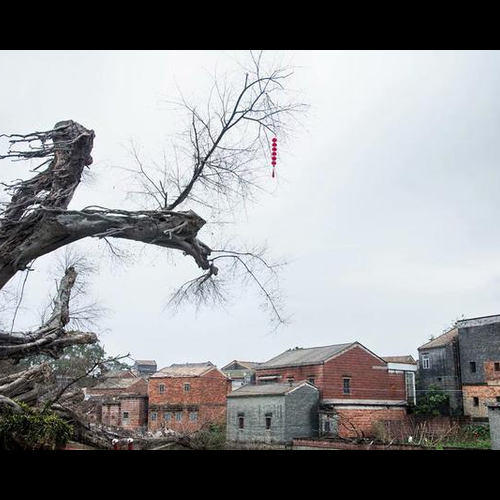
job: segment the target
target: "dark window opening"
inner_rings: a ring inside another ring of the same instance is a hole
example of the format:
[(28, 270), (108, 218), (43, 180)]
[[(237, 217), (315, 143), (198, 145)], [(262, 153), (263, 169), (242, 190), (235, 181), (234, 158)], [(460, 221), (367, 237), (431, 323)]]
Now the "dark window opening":
[(315, 378), (313, 377), (309, 377), (308, 380), (310, 384), (315, 385)]
[(473, 403), (474, 407), (479, 407), (479, 399), (478, 397), (474, 397), (473, 399)]
[(245, 428), (245, 418), (243, 417), (239, 417), (239, 428), (240, 430), (244, 430)]
[(500, 396), (496, 398), (497, 403), (500, 403)]
[(343, 381), (343, 391), (344, 395), (348, 395), (351, 394), (351, 379), (349, 378), (344, 378)]
[(159, 391), (160, 393), (164, 393), (165, 391), (165, 386), (164, 384), (160, 384), (159, 387)]
[(500, 362), (496, 362), (494, 365), (494, 368), (496, 372), (500, 372)]
[(470, 362), (470, 367), (471, 373), (476, 373), (477, 371), (477, 367), (476, 362)]
[(184, 384), (184, 391), (185, 393), (189, 393), (191, 390), (191, 385), (189, 383), (185, 383), (187, 384)]
[(271, 430), (272, 422), (272, 415), (266, 415), (265, 419), (266, 423), (266, 430)]
[(123, 420), (128, 420), (129, 418), (129, 412), (123, 412)]

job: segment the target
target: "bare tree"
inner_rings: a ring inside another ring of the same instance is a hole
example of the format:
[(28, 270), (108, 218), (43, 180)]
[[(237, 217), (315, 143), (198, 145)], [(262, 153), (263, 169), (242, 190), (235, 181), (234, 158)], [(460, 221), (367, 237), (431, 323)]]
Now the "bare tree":
[[(233, 210), (238, 203), (249, 199), (261, 189), (263, 174), (269, 175), (270, 137), (286, 134), (289, 121), (305, 107), (289, 100), (285, 86), (292, 72), (277, 68), (264, 71), (261, 54), (252, 54), (251, 67), (245, 72), (239, 84), (230, 84), (224, 79), (216, 78), (209, 99), (203, 109), (189, 103), (182, 97), (178, 104), (187, 122), (187, 129), (179, 135), (169, 158), (164, 160), (156, 176), (144, 164), (137, 151), (133, 153), (142, 181), (142, 192), (155, 202), (151, 208), (137, 211), (107, 208), (96, 204), (79, 210), (68, 208), (86, 170), (92, 165), (92, 149), (96, 133), (71, 120), (61, 121), (48, 131), (0, 136), (8, 139), (10, 146), (0, 159), (40, 161), (33, 177), (27, 180), (19, 180), (4, 186), (10, 197), (0, 212), (0, 291), (4, 288), (17, 273), (30, 270), (34, 260), (77, 241), (90, 237), (104, 240), (110, 244), (115, 239), (131, 240), (181, 252), (192, 259), (203, 272), (202, 276), (183, 286), (173, 299), (176, 304), (181, 298), (192, 297), (201, 302), (209, 298), (222, 299), (221, 280), (216, 281), (222, 266), (232, 276), (239, 271), (257, 285), (277, 322), (284, 321), (273, 286), (279, 264), (268, 263), (262, 249), (244, 250), (228, 247), (215, 251), (198, 237), (207, 221), (193, 210), (196, 206), (220, 212), (223, 208)], [(57, 358), (67, 346), (96, 342), (95, 334), (66, 330), (70, 318), (69, 301), (76, 279), (76, 270), (69, 266), (59, 287), (52, 314), (36, 331), (19, 333), (0, 332), (0, 359), (19, 360), (42, 352)], [(17, 376), (32, 380), (46, 375), (42, 366)], [(17, 380), (0, 381), (0, 394), (10, 397), (13, 393), (9, 387)]]

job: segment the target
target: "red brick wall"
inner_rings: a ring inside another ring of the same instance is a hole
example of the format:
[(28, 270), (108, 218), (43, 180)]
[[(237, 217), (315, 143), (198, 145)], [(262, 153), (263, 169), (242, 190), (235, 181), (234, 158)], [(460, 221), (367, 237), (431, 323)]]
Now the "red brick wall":
[(337, 413), (339, 420), (338, 425), (339, 436), (343, 438), (352, 438), (375, 437), (375, 425), (380, 422), (393, 421), (404, 421), (408, 418), (405, 408), (384, 409), (386, 408), (374, 409), (363, 408), (357, 409), (348, 409), (338, 408)]
[[(316, 385), (320, 390), (320, 398), (325, 399), (350, 399), (403, 401), (407, 398), (404, 373), (392, 374), (388, 372), (386, 363), (378, 359), (357, 345), (345, 353), (335, 358), (323, 365), (304, 367), (257, 370), (257, 377), (275, 375), (281, 375), (279, 382), (286, 382), (288, 376), (294, 376), (295, 381), (310, 379), (310, 375), (314, 375)], [(343, 395), (343, 380), (346, 376), (351, 379), (351, 395)]]
[[(133, 397), (123, 397), (120, 399), (121, 407), (121, 418), (122, 416), (121, 426), (126, 429), (135, 429), (146, 426), (147, 422), (147, 411), (146, 398), (142, 397), (141, 398)], [(129, 418), (128, 423), (123, 420), (123, 412), (129, 412)]]
[[(149, 380), (149, 420), (148, 424), (149, 430), (154, 431), (162, 428), (166, 428), (182, 432), (193, 432), (198, 430), (209, 423), (215, 423), (224, 424), (226, 420), (226, 397), (231, 391), (231, 381), (217, 370), (213, 370), (203, 377), (153, 378)], [(192, 422), (189, 418), (190, 409), (198, 409), (198, 421)], [(177, 422), (175, 418), (175, 408), (183, 411), (183, 417), (181, 422)], [(169, 423), (164, 420), (165, 411), (172, 412), (172, 418)], [(189, 383), (191, 387), (189, 392), (184, 392), (184, 385)], [(154, 411), (157, 415), (157, 420), (153, 421), (150, 416)], [(161, 393), (159, 388), (161, 383), (165, 385), (165, 392)]]

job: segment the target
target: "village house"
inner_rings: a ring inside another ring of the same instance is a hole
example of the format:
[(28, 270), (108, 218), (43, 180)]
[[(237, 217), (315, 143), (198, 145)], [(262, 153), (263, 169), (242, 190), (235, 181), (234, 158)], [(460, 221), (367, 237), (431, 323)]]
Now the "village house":
[(92, 403), (92, 410), (89, 416), (91, 421), (113, 427), (119, 427), (130, 430), (145, 429), (147, 425), (147, 395), (148, 387), (147, 382), (130, 371), (109, 372), (98, 385), (86, 389), (86, 398), (88, 403)]
[(228, 395), (227, 422), (227, 438), (229, 442), (280, 444), (287, 444), (292, 442), (295, 437), (312, 438), (318, 436), (318, 419), (319, 389), (305, 381), (291, 384), (247, 385), (240, 388)]
[(256, 370), (262, 363), (240, 361), (234, 360), (220, 370), (231, 380), (231, 382), (233, 391), (243, 386), (255, 384), (255, 378)]
[(463, 410), (462, 389), (461, 380), (459, 346), (458, 343), (458, 329), (455, 327), (446, 332), (442, 335), (430, 341), (419, 348), (419, 357), (418, 380), (417, 388), (420, 395), (424, 395), (428, 391), (434, 388), (441, 391), (449, 397), (448, 413), (451, 415), (463, 415)]
[(149, 417), (148, 429), (153, 432), (164, 429), (168, 429), (184, 433), (196, 432), (209, 424), (226, 424), (226, 397), (231, 390), (230, 380), (215, 366), (209, 362), (196, 364), (174, 364), (155, 373), (149, 380), (148, 388), (149, 402)]
[(297, 348), (288, 350), (257, 368), (257, 384), (292, 383), (306, 381), (318, 388), (320, 399), (320, 435), (348, 437), (360, 437), (373, 435), (375, 425), (382, 421), (406, 419), (408, 397), (404, 372), (389, 369), (388, 363), (358, 342), (352, 343), (303, 349)]
[(475, 420), (488, 420), (488, 410), (487, 405), (500, 402), (500, 315), (461, 320), (457, 322), (463, 396), (464, 414)]
[(137, 375), (144, 378), (148, 378), (157, 372), (157, 365), (156, 361), (152, 360), (136, 360), (131, 370)]
[(418, 390), (423, 394), (435, 386), (450, 398), (449, 410), (452, 415), (464, 415), (478, 421), (486, 421), (488, 414), (487, 404), (500, 402), (500, 315), (460, 320), (456, 323), (455, 327), (444, 334), (419, 348)]

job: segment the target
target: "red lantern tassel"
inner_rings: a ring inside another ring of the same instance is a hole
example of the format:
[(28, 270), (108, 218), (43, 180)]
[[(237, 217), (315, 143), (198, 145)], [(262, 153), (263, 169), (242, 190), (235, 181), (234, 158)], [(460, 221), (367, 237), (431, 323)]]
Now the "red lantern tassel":
[(273, 180), (276, 176), (275, 169), (273, 166), (272, 175)]

